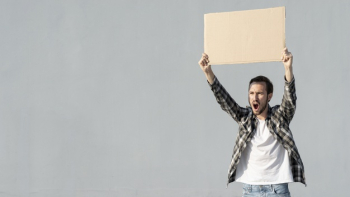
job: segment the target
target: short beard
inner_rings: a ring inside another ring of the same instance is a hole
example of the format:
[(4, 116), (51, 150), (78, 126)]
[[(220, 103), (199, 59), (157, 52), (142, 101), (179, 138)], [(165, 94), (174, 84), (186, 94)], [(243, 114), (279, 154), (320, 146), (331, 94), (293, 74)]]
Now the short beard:
[[(262, 109), (261, 109), (257, 112), (255, 114), (254, 110), (252, 110), (254, 115), (259, 115), (267, 108), (268, 104), (268, 99), (267, 97), (265, 104)], [(252, 109), (254, 109), (254, 108), (250, 102), (249, 103)]]

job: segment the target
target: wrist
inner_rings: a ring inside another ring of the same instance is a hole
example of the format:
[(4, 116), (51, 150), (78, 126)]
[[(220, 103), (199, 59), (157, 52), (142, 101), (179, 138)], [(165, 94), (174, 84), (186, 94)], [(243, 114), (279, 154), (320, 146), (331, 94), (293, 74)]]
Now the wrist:
[(294, 76), (293, 75), (293, 71), (292, 67), (288, 67), (290, 68), (286, 68), (285, 71), (285, 77), (288, 82), (291, 82)]
[(209, 70), (205, 72), (205, 75), (207, 79), (210, 84), (213, 84), (214, 80), (214, 76), (215, 77), (213, 72), (210, 68)]

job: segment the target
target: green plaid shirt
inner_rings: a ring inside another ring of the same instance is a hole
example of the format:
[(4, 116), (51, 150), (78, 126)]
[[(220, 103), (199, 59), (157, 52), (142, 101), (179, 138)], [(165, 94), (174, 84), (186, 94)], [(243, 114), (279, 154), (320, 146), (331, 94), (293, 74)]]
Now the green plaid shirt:
[[(265, 121), (270, 132), (273, 136), (288, 152), (294, 182), (300, 182), (306, 185), (304, 171), (304, 166), (293, 138), (289, 125), (294, 115), (296, 107), (295, 80), (294, 79), (290, 82), (285, 81), (284, 93), (281, 105), (277, 105), (273, 107), (268, 106), (268, 115)], [(248, 106), (245, 108), (240, 107), (234, 100), (220, 83), (216, 76), (212, 85), (209, 84), (216, 98), (222, 109), (230, 115), (239, 125), (239, 129), (234, 148), (231, 163), (228, 172), (228, 180), (227, 185), (235, 180), (237, 164), (239, 163), (241, 155), (247, 144), (252, 138), (257, 128), (258, 120), (256, 116), (252, 113), (252, 109)]]

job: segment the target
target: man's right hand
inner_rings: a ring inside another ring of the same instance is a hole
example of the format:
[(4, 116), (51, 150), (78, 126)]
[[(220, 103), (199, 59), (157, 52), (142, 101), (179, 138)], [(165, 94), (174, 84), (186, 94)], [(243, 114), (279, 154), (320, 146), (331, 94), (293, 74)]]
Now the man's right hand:
[(214, 80), (214, 74), (211, 68), (211, 65), (209, 64), (210, 60), (209, 62), (209, 56), (203, 52), (202, 57), (198, 63), (200, 66), (202, 70), (206, 76), (207, 79), (210, 84), (213, 84)]

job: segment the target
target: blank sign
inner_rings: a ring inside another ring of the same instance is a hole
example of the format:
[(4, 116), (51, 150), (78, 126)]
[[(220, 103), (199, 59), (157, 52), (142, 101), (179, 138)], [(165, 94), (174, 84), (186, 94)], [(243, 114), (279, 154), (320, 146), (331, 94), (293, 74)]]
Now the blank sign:
[(279, 7), (264, 9), (216, 13), (204, 14), (204, 50), (209, 56), (211, 64), (215, 65), (224, 64), (236, 64), (260, 62), (280, 61), (282, 49), (285, 47), (285, 7)]

